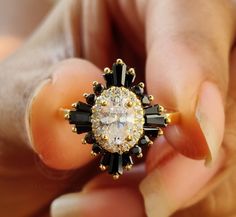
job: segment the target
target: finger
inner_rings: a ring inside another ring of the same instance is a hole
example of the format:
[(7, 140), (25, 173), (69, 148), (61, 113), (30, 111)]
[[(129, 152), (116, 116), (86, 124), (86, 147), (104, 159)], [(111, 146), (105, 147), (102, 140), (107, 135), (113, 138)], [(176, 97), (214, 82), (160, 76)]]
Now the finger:
[[(150, 1), (147, 12), (147, 47), (148, 51), (147, 64), (147, 75), (148, 90), (156, 95), (158, 103), (177, 110), (181, 113), (181, 119), (179, 124), (172, 127), (168, 127), (165, 131), (166, 138), (170, 144), (183, 154), (194, 159), (206, 159), (210, 160), (216, 158), (221, 143), (223, 138), (224, 126), (224, 100), (227, 92), (228, 82), (228, 57), (232, 42), (234, 32), (233, 17), (230, 5), (223, 1), (205, 2), (207, 1), (185, 1), (185, 0), (173, 2), (174, 1), (159, 1), (158, 5), (155, 1)], [(214, 13), (218, 16), (207, 16)], [(204, 17), (208, 17), (207, 21)]]
[[(147, 215), (151, 217), (153, 216), (164, 217), (170, 216), (186, 204), (197, 195), (197, 194), (217, 173), (222, 167), (225, 157), (223, 152), (219, 155), (214, 164), (210, 167), (205, 167), (203, 161), (198, 161), (190, 159), (176, 152), (172, 147), (168, 145), (164, 139), (153, 145), (149, 153), (147, 162), (148, 170), (148, 176), (140, 183), (140, 189), (143, 196)], [(159, 155), (160, 150), (162, 154), (156, 160), (155, 156)]]
[(95, 0), (93, 1), (81, 1), (81, 20), (80, 24), (83, 31), (80, 32), (81, 42), (81, 50), (80, 55), (85, 56), (86, 59), (103, 68), (105, 66), (109, 65), (115, 58), (115, 53), (113, 41), (113, 37), (111, 34), (111, 23), (110, 14), (107, 8), (106, 1)]
[[(115, 216), (143, 217), (145, 216), (142, 198), (138, 190), (138, 184), (145, 174), (143, 165), (142, 167), (138, 167), (133, 169), (130, 173), (123, 175), (121, 179), (116, 181), (112, 180), (107, 174), (103, 174), (90, 181), (86, 185), (81, 193), (74, 193), (62, 196), (57, 199), (52, 203), (51, 208), (51, 213), (52, 217), (63, 217), (84, 216), (88, 217), (97, 216), (95, 217), (104, 216), (102, 217)], [(110, 211), (107, 212), (108, 206)]]
[[(204, 159), (216, 161), (210, 168), (205, 168), (202, 161), (197, 162), (184, 157), (179, 154), (166, 155), (163, 165), (155, 164), (153, 169), (141, 184), (140, 188), (143, 195), (148, 216), (169, 216), (180, 208), (208, 183), (221, 167), (224, 159), (223, 154), (218, 155), (224, 132), (224, 102), (228, 86), (228, 58), (232, 43), (234, 31), (232, 11), (227, 3), (220, 1), (209, 2), (203, 1), (181, 1), (160, 1), (157, 5), (155, 1), (151, 1), (147, 12), (147, 45), (148, 53), (146, 73), (148, 86), (148, 90), (157, 95), (157, 102), (167, 107), (173, 108), (179, 111), (181, 115), (179, 124), (165, 129), (165, 137), (172, 146), (186, 156), (196, 159)], [(207, 21), (203, 18), (214, 12), (218, 16), (210, 16)], [(219, 26), (224, 25), (224, 34)], [(159, 152), (154, 152), (155, 157)]]
[(84, 101), (83, 93), (90, 93), (92, 90), (92, 83), (93, 79), (102, 81), (102, 76), (99, 69), (90, 63), (86, 61), (75, 59), (70, 60), (67, 60), (60, 63), (52, 69), (53, 73), (53, 77), (37, 91), (30, 106), (30, 124), (32, 143), (34, 149), (48, 166), (59, 169), (72, 169), (83, 165), (92, 159), (89, 153), (92, 150), (86, 145), (82, 145), (81, 141), (84, 136), (84, 133), (79, 135), (72, 132), (72, 126), (63, 117), (60, 113), (60, 108), (71, 108), (71, 103), (79, 101)]

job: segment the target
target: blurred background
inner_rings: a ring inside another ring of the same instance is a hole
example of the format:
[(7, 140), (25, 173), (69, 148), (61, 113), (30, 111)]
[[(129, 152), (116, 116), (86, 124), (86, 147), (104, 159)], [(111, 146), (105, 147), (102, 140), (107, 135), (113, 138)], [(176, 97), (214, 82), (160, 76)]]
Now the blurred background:
[(53, 5), (55, 1), (51, 0), (0, 0), (0, 61), (5, 57), (10, 54), (22, 44), (27, 36), (33, 31), (48, 12)]

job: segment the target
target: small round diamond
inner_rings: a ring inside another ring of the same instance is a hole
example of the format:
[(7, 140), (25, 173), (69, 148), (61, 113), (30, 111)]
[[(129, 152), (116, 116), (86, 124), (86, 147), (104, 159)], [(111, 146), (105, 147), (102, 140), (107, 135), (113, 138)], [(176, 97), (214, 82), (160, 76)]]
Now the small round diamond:
[(104, 91), (96, 100), (95, 104), (92, 108), (92, 114), (91, 119), (93, 132), (95, 136), (97, 142), (106, 150), (113, 153), (117, 152), (121, 154), (122, 153), (130, 150), (139, 140), (143, 133), (143, 128), (144, 120), (143, 116), (144, 112), (140, 101), (135, 94), (131, 91), (123, 87), (112, 87)]

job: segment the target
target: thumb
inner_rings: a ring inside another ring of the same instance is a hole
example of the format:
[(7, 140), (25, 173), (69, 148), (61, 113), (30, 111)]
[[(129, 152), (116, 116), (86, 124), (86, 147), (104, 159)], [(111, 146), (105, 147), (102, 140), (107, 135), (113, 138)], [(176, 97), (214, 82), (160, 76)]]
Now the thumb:
[[(204, 1), (185, 5), (185, 17), (188, 17), (188, 22), (184, 19), (178, 19), (178, 23), (173, 22), (178, 18), (183, 16), (182, 4), (166, 1), (164, 4), (150, 6), (148, 21), (147, 34), (148, 57), (147, 62), (146, 74), (149, 91), (155, 94), (158, 103), (166, 107), (174, 108), (179, 111), (181, 115), (181, 119), (179, 124), (172, 127), (168, 127), (165, 132), (167, 141), (175, 148), (183, 154), (194, 159), (214, 159), (218, 151), (223, 138), (224, 124), (224, 97), (226, 96), (228, 85), (228, 58), (233, 36), (233, 28), (228, 17), (226, 9), (213, 2), (207, 3)], [(213, 10), (218, 13), (219, 16), (212, 18), (206, 23), (203, 18)], [(167, 10), (172, 9), (175, 13), (169, 13)], [(205, 6), (210, 10), (206, 13)], [(224, 26), (224, 31), (218, 26)], [(159, 9), (163, 13), (156, 13)], [(164, 30), (158, 26), (165, 26)], [(199, 8), (197, 12), (195, 8)], [(224, 19), (221, 18), (225, 15)]]
[[(186, 158), (176, 153), (164, 157), (164, 165), (160, 166), (158, 162), (152, 166), (152, 171), (143, 181), (140, 186), (143, 195), (148, 216), (166, 217), (182, 207), (184, 203), (189, 200), (214, 176), (221, 166), (224, 156), (217, 157), (223, 139), (224, 129), (224, 102), (228, 86), (228, 59), (234, 31), (231, 18), (231, 12), (224, 2), (213, 1), (209, 2), (203, 1), (161, 1), (157, 3), (151, 0), (147, 13), (147, 46), (148, 54), (146, 70), (146, 74), (149, 91), (155, 94), (158, 103), (166, 107), (174, 108), (180, 112), (181, 117), (178, 125), (167, 127), (165, 131), (165, 136), (168, 143), (185, 156), (195, 159), (205, 159), (209, 162), (213, 160), (215, 164), (210, 168), (204, 168), (204, 164)], [(160, 154), (160, 150), (150, 155), (155, 156)], [(147, 167), (149, 168), (152, 160), (148, 160)], [(208, 17), (209, 13), (217, 15)], [(149, 152), (155, 152), (154, 148)], [(204, 20), (208, 16), (207, 22)]]

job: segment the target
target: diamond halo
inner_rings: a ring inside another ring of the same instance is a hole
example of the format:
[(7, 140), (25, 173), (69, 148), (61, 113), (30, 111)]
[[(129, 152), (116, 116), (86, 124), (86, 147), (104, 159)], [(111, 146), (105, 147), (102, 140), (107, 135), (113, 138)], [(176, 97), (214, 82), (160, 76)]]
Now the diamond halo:
[[(138, 142), (142, 135), (143, 131), (144, 117), (143, 118), (144, 111), (141, 105), (141, 102), (134, 93), (126, 88), (122, 87), (113, 87), (103, 91), (99, 97), (96, 100), (95, 104), (92, 108), (91, 123), (92, 121), (92, 129), (97, 142), (99, 143), (101, 147), (108, 151), (112, 153), (116, 153), (122, 154), (128, 151)], [(103, 139), (105, 135), (107, 139)], [(105, 105), (102, 104), (106, 101)]]

